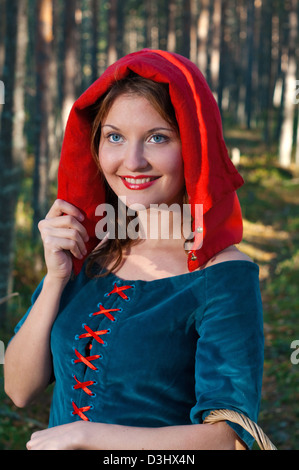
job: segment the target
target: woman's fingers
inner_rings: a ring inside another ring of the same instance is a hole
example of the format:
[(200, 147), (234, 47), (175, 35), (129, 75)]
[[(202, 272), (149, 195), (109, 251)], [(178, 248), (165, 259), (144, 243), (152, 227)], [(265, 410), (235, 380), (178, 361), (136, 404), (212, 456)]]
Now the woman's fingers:
[[(51, 240), (55, 239), (55, 248), (57, 246), (57, 241), (64, 240), (69, 242), (70, 250), (73, 253), (74, 250), (83, 256), (86, 255), (87, 252), (85, 244), (85, 239), (83, 239), (81, 233), (77, 230), (73, 228), (57, 228), (49, 227), (44, 230), (42, 237), (48, 248), (51, 244)], [(65, 250), (65, 245), (60, 247)], [(56, 248), (54, 251), (57, 251)]]
[(47, 218), (39, 222), (39, 227), (40, 231), (50, 229), (68, 229), (77, 231), (81, 236), (86, 243), (89, 239), (88, 234), (84, 226), (74, 216), (70, 215), (64, 215), (60, 216), (51, 218)]
[(82, 259), (87, 252), (84, 243), (80, 243), (74, 238), (60, 237), (48, 234), (44, 240), (44, 245), (46, 249), (54, 254), (63, 251), (69, 251), (73, 256), (77, 258)]
[(81, 211), (71, 204), (58, 198), (53, 204), (45, 218), (39, 222), (38, 226), (44, 246), (45, 259), (49, 275), (58, 279), (69, 279), (72, 269), (72, 262), (70, 254), (81, 260), (87, 253), (85, 244), (89, 239), (88, 234), (85, 228), (82, 224), (84, 217)]
[(88, 233), (82, 223), (84, 216), (74, 205), (62, 200), (56, 200), (49, 211), (45, 219), (41, 220), (38, 225), (45, 248), (50, 252), (55, 253), (67, 250), (77, 258), (81, 258), (86, 255), (87, 252), (85, 244), (89, 239)]
[(84, 220), (84, 216), (80, 210), (78, 209), (73, 205), (63, 200), (59, 199), (57, 199), (52, 206), (46, 216), (46, 219), (52, 219), (50, 218), (58, 217), (64, 214), (67, 214), (74, 217), (79, 220), (82, 221)]

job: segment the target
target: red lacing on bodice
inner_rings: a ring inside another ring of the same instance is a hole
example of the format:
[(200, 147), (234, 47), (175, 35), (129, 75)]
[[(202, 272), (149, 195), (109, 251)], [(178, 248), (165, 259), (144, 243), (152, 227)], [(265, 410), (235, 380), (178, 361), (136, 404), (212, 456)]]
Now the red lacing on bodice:
[(110, 296), (112, 294), (116, 293), (122, 298), (126, 300), (128, 299), (128, 296), (122, 291), (129, 289), (133, 287), (134, 286), (117, 286), (115, 282), (114, 284), (114, 288), (110, 293), (106, 294), (106, 296)]
[(92, 316), (100, 315), (103, 314), (109, 319), (112, 321), (116, 321), (115, 320), (114, 316), (109, 312), (116, 312), (122, 310), (120, 309), (106, 309), (100, 304), (99, 306), (100, 310), (96, 312), (93, 313)]
[(88, 333), (81, 334), (79, 337), (79, 339), (88, 337), (92, 337), (98, 342), (101, 344), (103, 344), (105, 343), (103, 339), (99, 337), (101, 336), (99, 335), (104, 335), (108, 333), (110, 331), (108, 330), (102, 330), (94, 332), (93, 330), (86, 325), (84, 327)]
[(81, 389), (90, 396), (91, 396), (95, 395), (93, 393), (88, 387), (94, 384), (95, 382), (96, 381), (92, 381), (80, 382), (74, 374), (74, 378), (77, 383), (73, 386), (74, 390)]
[[(90, 350), (92, 349), (92, 344), (90, 340), (86, 347), (86, 356), (83, 356), (76, 348), (74, 351), (77, 359), (73, 360), (73, 364), (82, 363), (87, 367), (94, 371), (98, 371), (98, 368), (92, 363), (102, 357), (100, 354), (94, 355), (88, 355)], [(83, 326), (86, 332), (78, 336), (77, 339), (89, 338), (94, 340), (103, 345), (106, 343), (101, 336), (108, 334), (110, 330), (103, 330), (95, 331), (85, 324)], [(76, 383), (73, 387), (74, 390), (82, 390), (91, 397), (96, 395), (88, 388), (92, 386), (97, 382), (91, 380), (83, 382), (79, 381), (75, 375), (73, 375)], [(106, 309), (103, 305), (99, 304), (99, 310), (91, 314), (91, 317), (99, 315), (104, 315), (113, 322), (116, 321), (115, 317), (110, 312), (118, 312), (123, 310), (119, 308), (111, 309)], [(71, 415), (78, 415), (83, 421), (91, 421), (84, 413), (88, 412), (93, 407), (92, 405), (79, 408), (73, 400), (72, 402), (73, 410)], [(104, 296), (107, 297), (113, 294), (118, 294), (123, 300), (129, 300), (129, 298), (123, 291), (134, 287), (129, 285), (125, 286), (118, 286), (114, 282), (114, 289)]]
[(93, 361), (101, 357), (100, 356), (100, 355), (89, 356), (85, 357), (78, 351), (75, 349), (74, 351), (78, 359), (73, 361), (75, 364), (78, 363), (82, 362), (83, 363), (88, 367), (93, 370), (98, 370), (97, 367), (92, 364), (91, 361)]
[(83, 412), (86, 412), (90, 410), (91, 408), (91, 406), (87, 406), (80, 408), (79, 409), (73, 400), (72, 403), (74, 410), (72, 414), (74, 415), (78, 415), (81, 419), (85, 421), (89, 421), (88, 417), (86, 415), (85, 416)]

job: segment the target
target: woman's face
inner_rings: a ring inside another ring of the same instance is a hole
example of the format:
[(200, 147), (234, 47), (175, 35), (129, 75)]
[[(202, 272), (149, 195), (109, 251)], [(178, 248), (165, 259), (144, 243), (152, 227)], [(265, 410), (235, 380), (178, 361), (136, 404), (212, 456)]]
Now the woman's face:
[(181, 143), (177, 132), (164, 120), (147, 99), (136, 95), (122, 95), (116, 99), (101, 126), (101, 137), (99, 147), (99, 162), (103, 173), (111, 189), (129, 206), (138, 210), (139, 205), (149, 208), (150, 204), (165, 204), (182, 203), (184, 188), (183, 162), (181, 152)]

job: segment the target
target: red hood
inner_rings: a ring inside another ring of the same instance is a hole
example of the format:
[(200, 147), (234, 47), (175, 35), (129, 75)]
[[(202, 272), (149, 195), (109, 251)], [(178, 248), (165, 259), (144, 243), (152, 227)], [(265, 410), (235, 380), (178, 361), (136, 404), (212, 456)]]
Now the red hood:
[[(103, 75), (88, 88), (75, 103), (71, 111), (66, 128), (58, 174), (58, 197), (73, 204), (85, 213), (86, 219), (84, 223), (90, 237), (87, 247), (89, 254), (99, 242), (95, 235), (95, 226), (100, 218), (95, 216), (95, 207), (105, 202), (105, 192), (90, 151), (90, 136), (91, 124), (88, 108), (98, 100), (115, 80), (123, 78), (131, 71), (146, 78), (169, 84), (170, 96), (175, 110), (181, 137), (186, 187), (192, 214), (194, 217), (196, 204), (203, 204), (203, 217), (202, 230), (196, 231), (197, 226), (193, 227), (195, 234), (195, 241), (188, 257), (188, 269), (192, 271), (205, 263), (214, 255), (225, 248), (242, 240), (242, 217), (239, 202), (235, 191), (243, 184), (243, 180), (230, 160), (223, 138), (221, 118), (217, 104), (203, 76), (196, 66), (187, 59), (177, 54), (156, 50), (145, 50), (127, 55), (108, 68)], [(75, 274), (79, 272), (84, 261), (74, 259)]]

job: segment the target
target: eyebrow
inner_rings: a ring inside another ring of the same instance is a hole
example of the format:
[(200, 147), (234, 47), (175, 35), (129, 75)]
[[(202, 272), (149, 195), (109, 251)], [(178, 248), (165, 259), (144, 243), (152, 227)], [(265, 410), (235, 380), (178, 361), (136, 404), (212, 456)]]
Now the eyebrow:
[[(171, 128), (158, 127), (148, 130), (149, 133), (151, 133), (164, 130), (164, 131), (168, 131), (175, 132), (175, 130)], [(107, 127), (109, 127), (115, 130), (119, 131), (121, 130), (117, 127), (113, 125), (109, 124), (106, 124), (102, 126), (102, 128)]]

